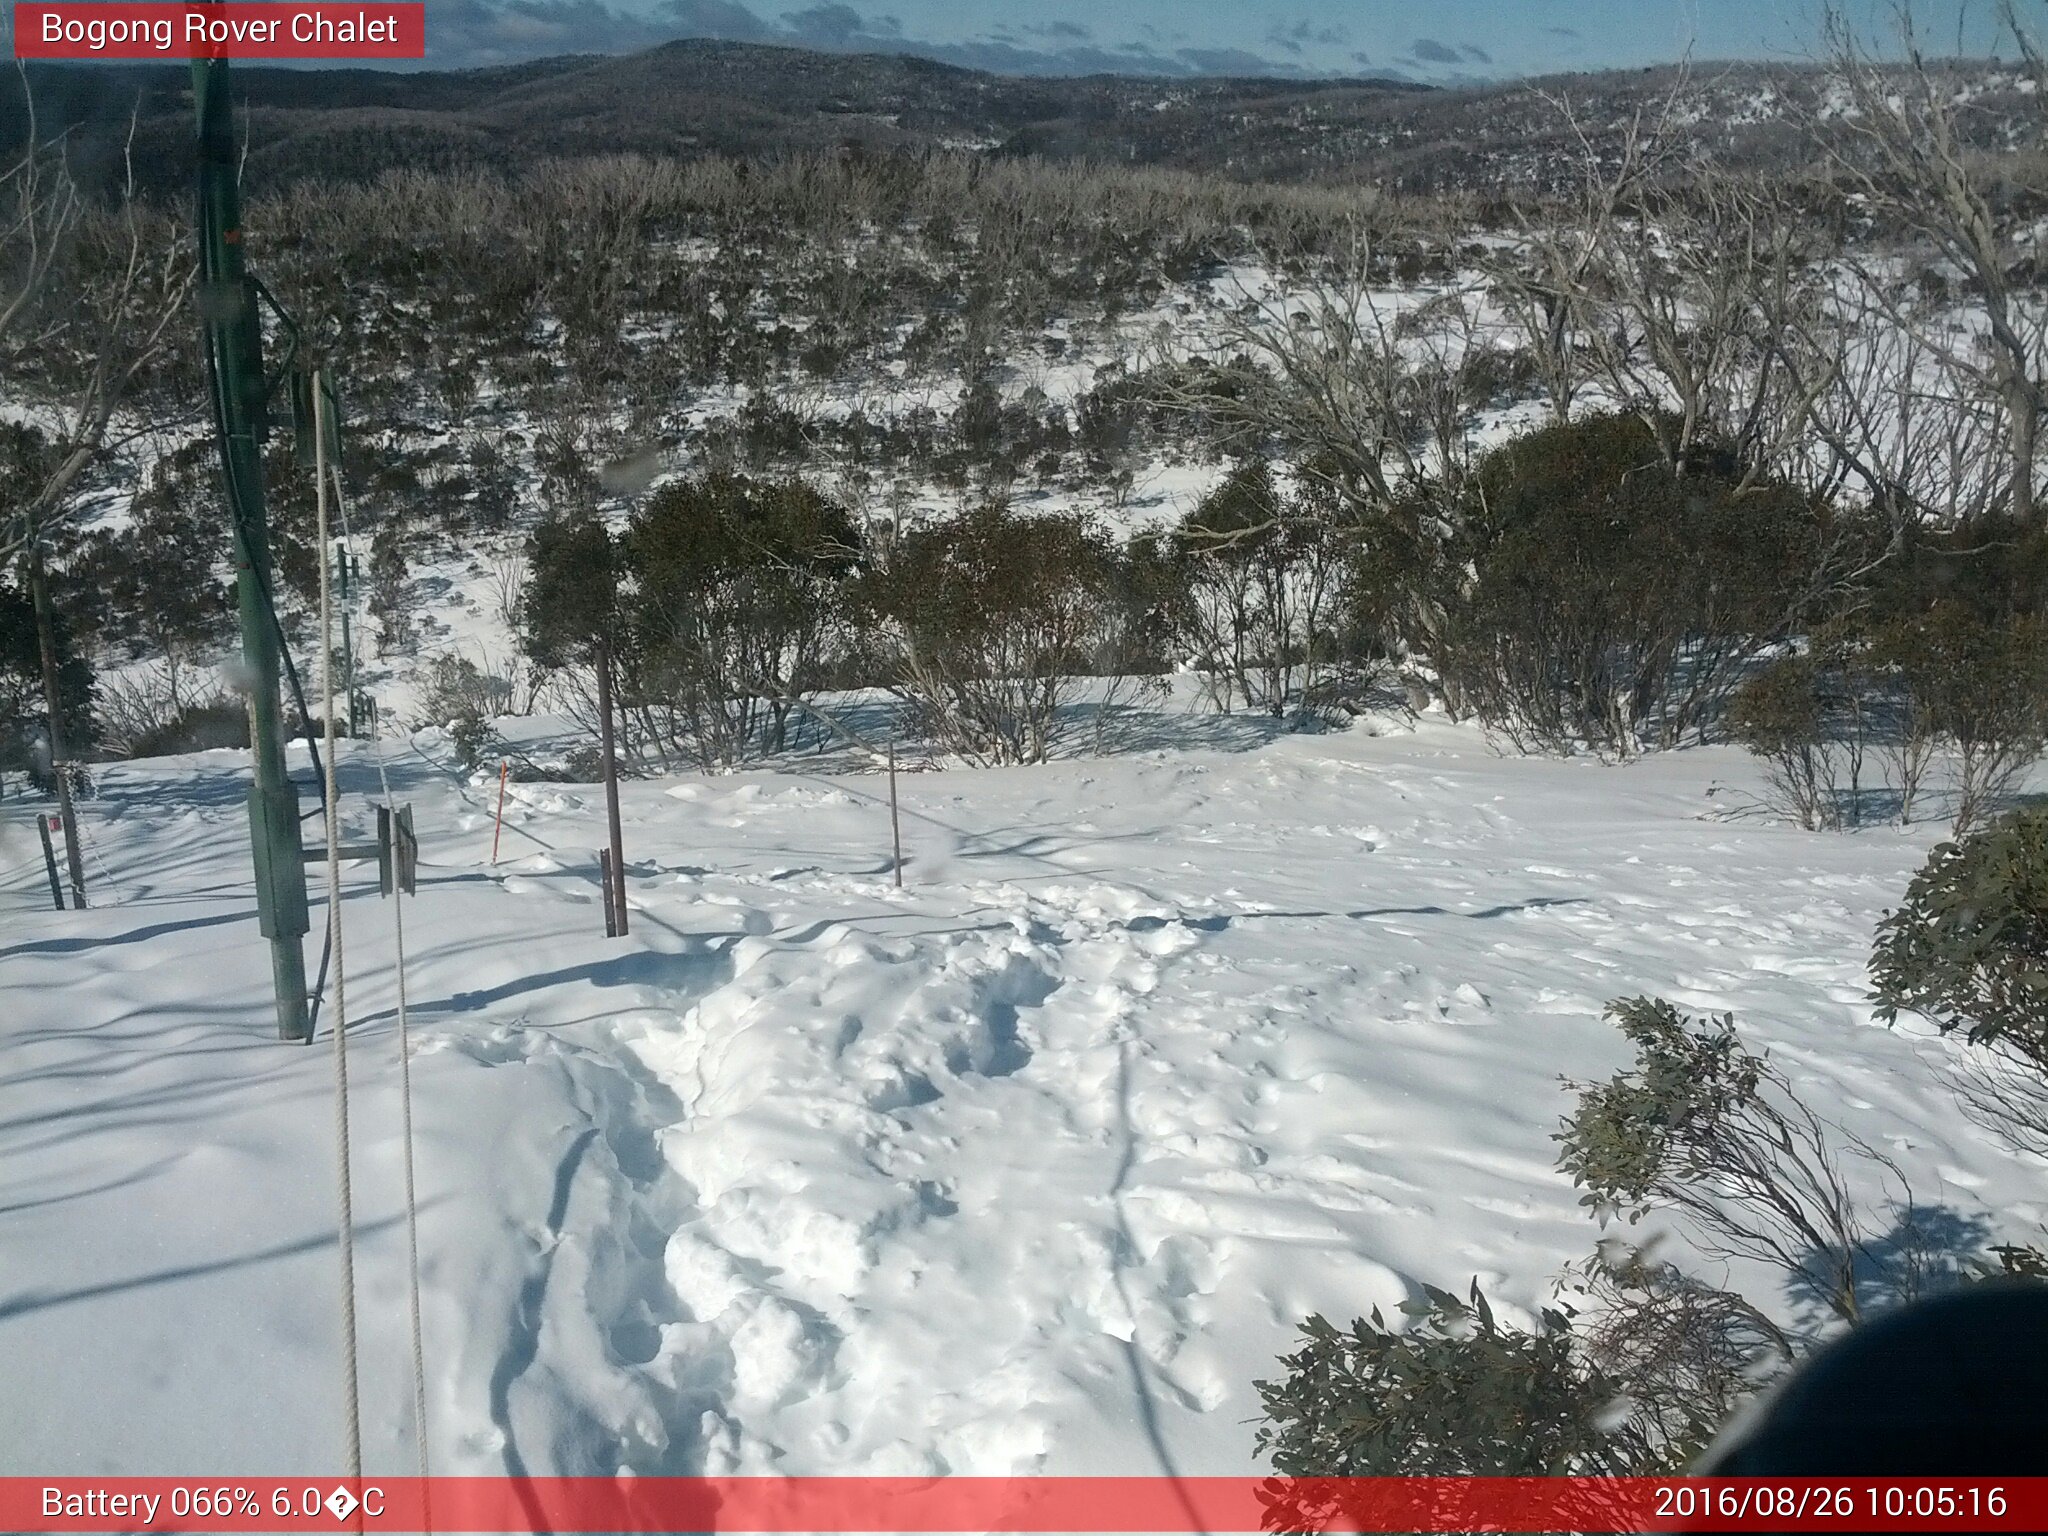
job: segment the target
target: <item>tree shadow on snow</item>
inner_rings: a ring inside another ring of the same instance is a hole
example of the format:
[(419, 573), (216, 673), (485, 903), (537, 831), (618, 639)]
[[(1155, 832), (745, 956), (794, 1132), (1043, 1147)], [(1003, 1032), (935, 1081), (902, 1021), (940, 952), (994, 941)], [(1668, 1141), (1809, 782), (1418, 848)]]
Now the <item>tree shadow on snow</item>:
[[(657, 951), (637, 951), (513, 978), (491, 987), (453, 993), (436, 1001), (408, 1002), (408, 1012), (426, 1015), (477, 1012), (515, 997), (581, 982), (598, 987), (644, 986), (668, 993), (670, 1007), (686, 1008), (730, 980), (733, 973), (732, 947), (746, 934), (735, 932), (707, 937), (725, 941), (704, 953), (682, 954)], [(396, 1017), (395, 1007), (350, 1020), (350, 1032)]]
[(0, 960), (36, 955), (63, 955), (95, 950), (107, 946), (144, 942), (164, 936), (253, 919), (253, 912), (239, 909), (213, 915), (147, 925), (117, 934), (55, 938), (29, 941), (0, 950)]
[[(31, 1313), (88, 1300), (213, 1275), (336, 1247), (337, 1234), (328, 1232), (238, 1255), (177, 1266), (64, 1291), (25, 1291), (0, 1300), (0, 1324)], [(358, 1242), (394, 1228), (400, 1218), (392, 1217), (377, 1221), (356, 1223), (355, 1231)]]
[[(1998, 1235), (1986, 1216), (1941, 1205), (1911, 1204), (1895, 1212), (1890, 1228), (1864, 1245), (1854, 1257), (1853, 1272), (1859, 1313), (1866, 1320), (1879, 1313), (1965, 1285), (1991, 1257), (1988, 1250)], [(1816, 1331), (1836, 1320), (1827, 1296), (1828, 1256), (1818, 1251), (1806, 1255), (1804, 1276), (1786, 1287), (1796, 1320), (1803, 1330)]]
[(1140, 916), (1121, 925), (1133, 932), (1149, 932), (1174, 924), (1205, 932), (1220, 932), (1241, 924), (1260, 921), (1329, 919), (1366, 920), (1402, 916), (1444, 916), (1478, 920), (1491, 920), (1526, 911), (1585, 904), (1588, 897), (1537, 897), (1476, 910), (1459, 910), (1432, 904), (1417, 906), (1343, 910), (1263, 911), (1175, 917)]

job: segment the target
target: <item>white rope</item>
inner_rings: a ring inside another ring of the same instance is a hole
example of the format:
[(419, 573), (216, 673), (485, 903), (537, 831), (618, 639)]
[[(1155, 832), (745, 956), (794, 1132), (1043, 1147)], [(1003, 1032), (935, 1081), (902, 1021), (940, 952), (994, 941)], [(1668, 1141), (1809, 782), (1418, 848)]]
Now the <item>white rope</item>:
[(362, 1461), (355, 1293), (345, 1003), (345, 967), (342, 940), (339, 827), (333, 666), (334, 646), (330, 567), (326, 555), (329, 541), (325, 427), (325, 413), (321, 408), (321, 377), (317, 370), (313, 376), (317, 481), (317, 514), (320, 563), (321, 666), (325, 747), (325, 820), (330, 944), (334, 963), (333, 1052), (335, 1075), (335, 1114), (343, 1350), (344, 1408), (347, 1460), (352, 1479), (361, 1479)]
[[(408, 1274), (416, 1449), (419, 1475), (423, 1481), (430, 1476), (415, 1172), (414, 1135), (405, 952), (402, 917), (403, 895), (394, 881), (392, 904), (397, 992), (397, 1032), (401, 1090), (403, 1183), (408, 1249)], [(373, 713), (371, 729), (372, 755), (376, 766), (384, 804), (395, 828), (396, 811), (381, 740), (381, 716)], [(338, 467), (332, 473), (332, 488), (346, 546), (352, 555), (354, 539), (346, 496)], [(357, 633), (362, 633), (368, 616), (365, 598), (359, 596)], [(431, 1513), (423, 1485), (423, 1526), (431, 1533)], [(350, 677), (352, 696), (356, 680)]]

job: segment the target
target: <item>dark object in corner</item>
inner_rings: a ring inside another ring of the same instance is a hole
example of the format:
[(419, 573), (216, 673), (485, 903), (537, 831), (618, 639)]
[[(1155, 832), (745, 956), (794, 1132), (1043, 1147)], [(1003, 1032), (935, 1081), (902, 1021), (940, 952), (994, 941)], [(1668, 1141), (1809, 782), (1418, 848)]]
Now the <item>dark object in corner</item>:
[(2048, 1474), (2048, 1286), (2027, 1279), (1982, 1282), (1887, 1314), (1830, 1343), (1726, 1430), (1693, 1471), (1706, 1476), (2035, 1476)]

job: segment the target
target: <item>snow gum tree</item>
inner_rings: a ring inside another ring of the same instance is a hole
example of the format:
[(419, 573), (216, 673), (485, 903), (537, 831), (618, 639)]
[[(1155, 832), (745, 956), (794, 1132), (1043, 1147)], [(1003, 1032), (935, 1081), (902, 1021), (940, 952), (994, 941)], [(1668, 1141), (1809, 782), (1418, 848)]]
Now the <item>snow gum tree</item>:
[(1246, 458), (1181, 522), (1173, 540), (1188, 591), (1178, 608), (1180, 639), (1209, 671), (1212, 693), (1226, 711), (1236, 699), (1276, 717), (1311, 690), (1335, 625), (1345, 559), (1341, 505), (1314, 481), (1293, 492), (1280, 491), (1264, 458)]

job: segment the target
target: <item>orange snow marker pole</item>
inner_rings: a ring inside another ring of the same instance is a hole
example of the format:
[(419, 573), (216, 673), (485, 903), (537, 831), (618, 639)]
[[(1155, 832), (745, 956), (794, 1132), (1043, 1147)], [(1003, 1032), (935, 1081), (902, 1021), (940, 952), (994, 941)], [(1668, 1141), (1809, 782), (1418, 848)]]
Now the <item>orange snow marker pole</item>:
[(492, 862), (494, 866), (498, 861), (499, 842), (502, 830), (502, 819), (508, 770), (509, 765), (508, 760), (501, 759), (500, 783), (494, 831)]

